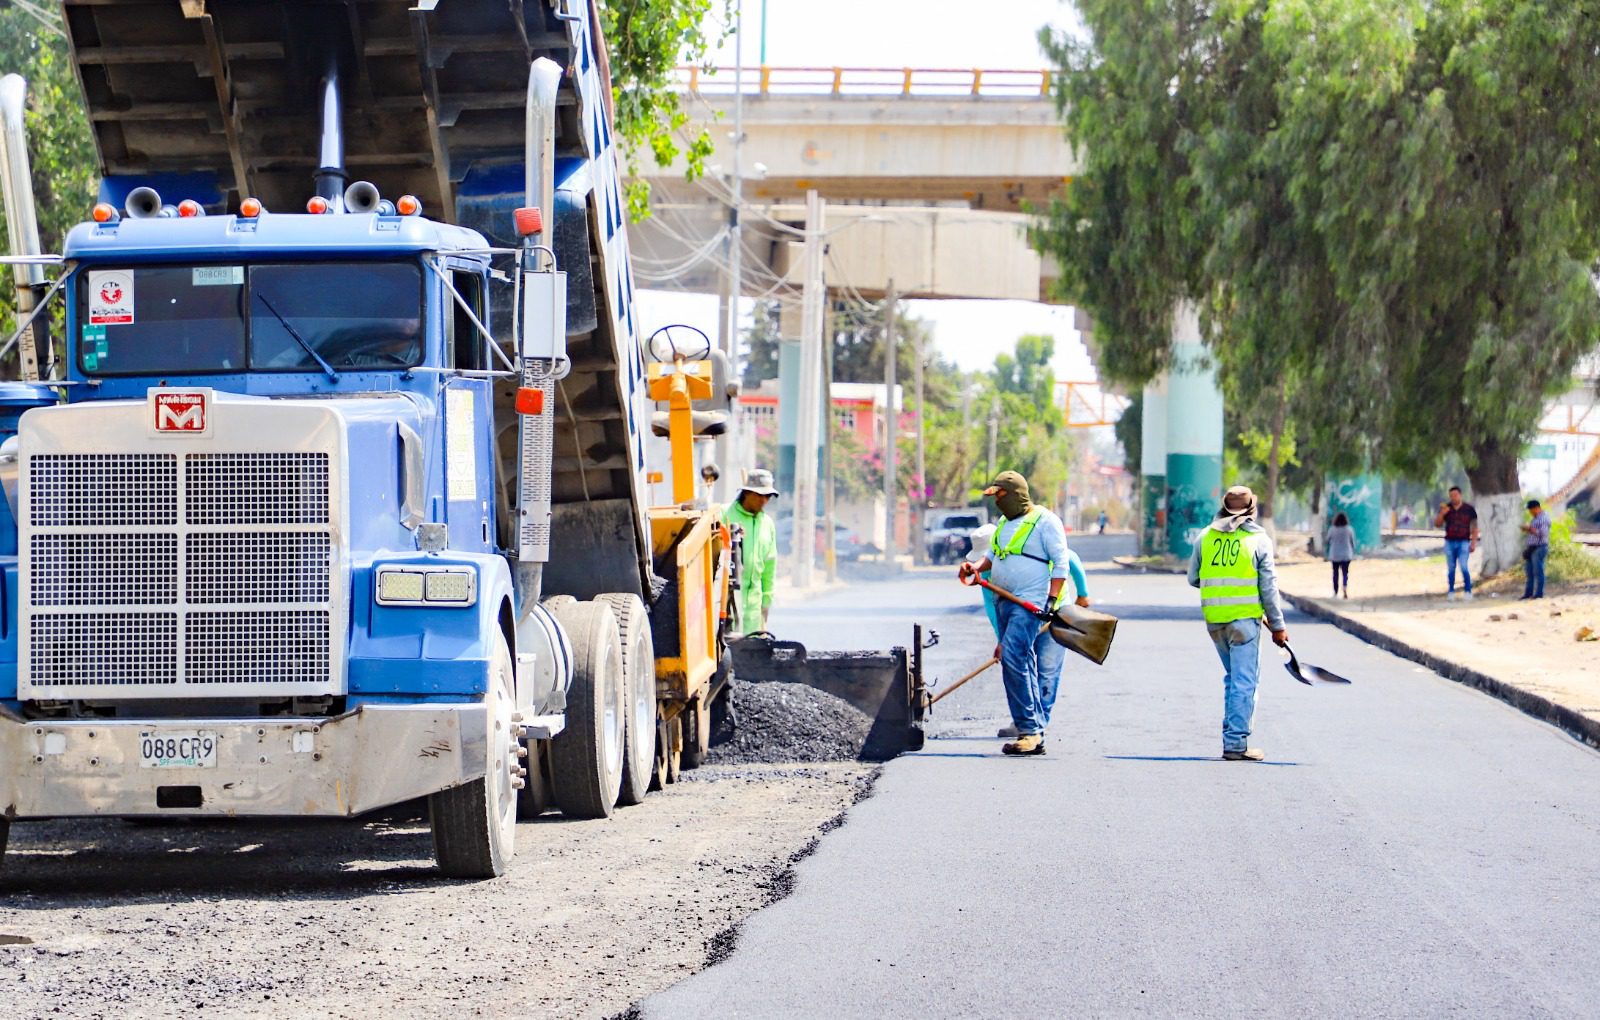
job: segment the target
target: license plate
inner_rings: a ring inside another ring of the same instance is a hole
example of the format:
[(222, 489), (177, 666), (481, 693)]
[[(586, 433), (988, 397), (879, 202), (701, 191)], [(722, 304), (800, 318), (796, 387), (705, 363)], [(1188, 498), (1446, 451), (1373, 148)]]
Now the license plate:
[(141, 731), (139, 745), (140, 766), (148, 768), (211, 768), (216, 766), (218, 738), (214, 731), (171, 731)]

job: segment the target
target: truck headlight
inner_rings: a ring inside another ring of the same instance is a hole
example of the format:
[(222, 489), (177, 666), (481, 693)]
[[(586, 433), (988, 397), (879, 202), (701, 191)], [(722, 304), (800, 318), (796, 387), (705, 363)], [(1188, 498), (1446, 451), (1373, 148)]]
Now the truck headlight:
[(377, 571), (376, 600), (380, 605), (411, 606), (449, 605), (458, 606), (470, 606), (476, 602), (476, 571), (469, 567), (451, 566), (431, 567), (384, 567)]

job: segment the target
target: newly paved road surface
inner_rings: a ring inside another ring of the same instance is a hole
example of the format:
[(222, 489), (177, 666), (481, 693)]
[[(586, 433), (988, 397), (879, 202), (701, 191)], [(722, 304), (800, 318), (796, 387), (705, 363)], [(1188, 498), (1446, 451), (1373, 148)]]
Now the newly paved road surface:
[[(1103, 568), (1090, 574), (1097, 601), (1124, 619), (1111, 660), (1100, 669), (1071, 657), (1044, 758), (1004, 759), (992, 734), (1005, 715), (998, 675), (981, 678), (940, 704), (926, 750), (888, 764), (874, 793), (799, 866), (794, 894), (748, 919), (729, 958), (643, 1004), (645, 1018), (1066, 1017), (1600, 1016), (1600, 755), (1511, 708), (1300, 616), (1289, 618), (1298, 654), (1354, 678), (1353, 688), (1302, 688), (1266, 650), (1254, 741), (1268, 750), (1268, 764), (1220, 762), (1221, 673), (1184, 580)], [(774, 612), (774, 629), (820, 647), (883, 646), (920, 617), (942, 631), (929, 672), (949, 679), (988, 655), (986, 622), (943, 570), (878, 585), (862, 585)], [(1079, 539), (1079, 551), (1103, 557), (1105, 540)]]

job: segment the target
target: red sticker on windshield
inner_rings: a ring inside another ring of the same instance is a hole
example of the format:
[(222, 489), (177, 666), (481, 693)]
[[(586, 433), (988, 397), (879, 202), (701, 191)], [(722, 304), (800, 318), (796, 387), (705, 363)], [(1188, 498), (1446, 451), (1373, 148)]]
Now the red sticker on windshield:
[(89, 296), (89, 325), (134, 324), (134, 282), (132, 273), (125, 271), (92, 271), (88, 274)]

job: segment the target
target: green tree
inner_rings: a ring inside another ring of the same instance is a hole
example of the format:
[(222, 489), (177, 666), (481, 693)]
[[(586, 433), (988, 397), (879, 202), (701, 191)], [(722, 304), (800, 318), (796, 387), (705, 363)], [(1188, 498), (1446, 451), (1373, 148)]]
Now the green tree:
[(689, 120), (671, 80), (674, 69), (682, 64), (703, 63), (706, 53), (724, 38), (732, 21), (734, 0), (613, 0), (596, 6), (608, 48), (617, 134), (622, 143), (629, 213), (636, 222), (649, 216), (650, 185), (639, 174), (640, 153), (647, 152), (659, 166), (668, 167), (682, 154), (689, 180), (701, 176), (714, 145), (705, 129), (681, 147), (680, 133)]
[[(63, 35), (46, 27), (46, 22), (59, 24), (58, 19), (35, 15), (12, 5), (0, 9), (0, 72), (20, 73), (28, 82), (25, 121), (29, 139), (31, 172), (42, 250), (58, 253), (70, 227), (87, 219), (98, 189), (99, 177), (92, 136)], [(6, 326), (1, 336), (9, 336), (14, 324), (16, 297), (9, 268), (0, 291), (0, 318)], [(59, 351), (63, 313), (59, 301), (52, 310), (53, 335)], [(3, 370), (10, 378), (16, 378), (16, 351), (8, 354)], [(9, 253), (9, 236), (4, 237), (5, 251)]]
[(1591, 278), (1600, 252), (1592, 226), (1600, 212), (1600, 76), (1571, 73), (1600, 47), (1600, 22), (1579, 7), (1522, 0), (1224, 0), (1081, 0), (1087, 42), (1047, 32), (1043, 41), (1062, 69), (1058, 91), (1068, 132), (1085, 156), (1086, 170), (1040, 225), (1039, 244), (1061, 260), (1067, 295), (1095, 315), (1108, 373), (1139, 383), (1165, 364), (1169, 309), (1179, 299), (1198, 300), (1226, 390), (1257, 426), (1282, 439), (1291, 425), (1303, 459), (1327, 471), (1364, 460), (1399, 473), (1426, 477), (1452, 452), (1464, 459), (1485, 524), (1486, 568), (1493, 573), (1514, 561), (1519, 490), (1515, 458), (1550, 393), (1566, 387), (1574, 361), (1600, 334), (1600, 307)]

